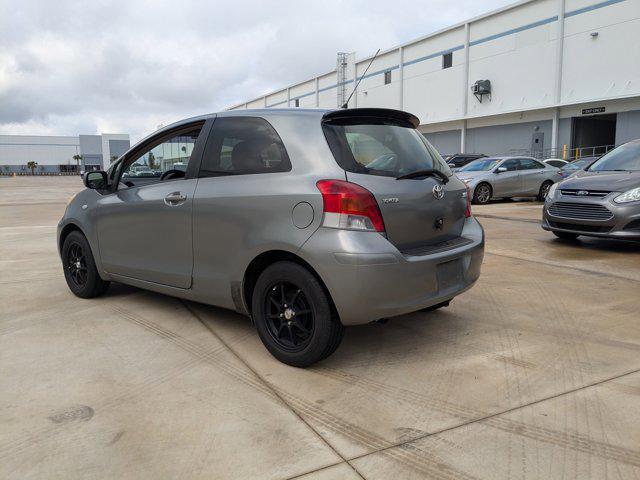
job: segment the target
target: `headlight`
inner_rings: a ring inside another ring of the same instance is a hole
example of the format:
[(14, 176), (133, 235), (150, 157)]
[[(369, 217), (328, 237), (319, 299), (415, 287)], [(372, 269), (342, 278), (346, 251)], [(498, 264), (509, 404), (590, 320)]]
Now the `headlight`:
[(555, 195), (558, 185), (558, 183), (554, 183), (550, 188), (547, 195), (546, 199), (549, 200), (553, 199)]
[(614, 198), (614, 202), (619, 203), (625, 203), (637, 201), (640, 201), (640, 187), (633, 189), (628, 191)]
[(459, 179), (465, 183), (465, 184), (470, 182), (472, 180), (469, 178), (461, 178)]

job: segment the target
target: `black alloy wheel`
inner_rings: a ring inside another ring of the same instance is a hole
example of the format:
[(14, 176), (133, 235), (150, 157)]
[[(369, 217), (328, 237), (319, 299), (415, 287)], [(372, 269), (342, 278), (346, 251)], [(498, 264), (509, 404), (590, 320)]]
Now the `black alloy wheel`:
[(68, 270), (71, 279), (76, 286), (80, 288), (86, 286), (88, 273), (87, 266), (87, 262), (82, 245), (76, 242), (72, 242), (68, 250), (66, 266)]
[(269, 265), (259, 276), (252, 290), (252, 301), (251, 314), (263, 344), (275, 358), (288, 365), (304, 368), (328, 357), (338, 348), (344, 333), (344, 328), (332, 303), (331, 297), (315, 275), (303, 265), (284, 260)]
[(62, 244), (61, 255), (65, 279), (70, 290), (77, 296), (83, 298), (93, 298), (101, 295), (106, 291), (109, 286), (109, 281), (102, 280), (97, 269), (90, 245), (84, 235), (79, 231), (73, 231), (67, 235)]
[(313, 311), (302, 289), (290, 282), (283, 281), (277, 283), (270, 288), (265, 299), (264, 310), (266, 314), (268, 331), (272, 338), (282, 349), (292, 352), (303, 350), (309, 343), (313, 334), (315, 324)]

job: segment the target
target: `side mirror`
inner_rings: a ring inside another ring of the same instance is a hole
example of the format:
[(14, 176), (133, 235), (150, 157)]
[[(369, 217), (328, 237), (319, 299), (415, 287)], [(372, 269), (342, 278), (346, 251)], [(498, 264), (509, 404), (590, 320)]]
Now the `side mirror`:
[(505, 167), (501, 166), (496, 169), (495, 173), (503, 173), (508, 171), (509, 170)]
[(106, 171), (88, 171), (83, 176), (83, 181), (86, 188), (91, 189), (106, 189), (108, 185), (108, 179)]

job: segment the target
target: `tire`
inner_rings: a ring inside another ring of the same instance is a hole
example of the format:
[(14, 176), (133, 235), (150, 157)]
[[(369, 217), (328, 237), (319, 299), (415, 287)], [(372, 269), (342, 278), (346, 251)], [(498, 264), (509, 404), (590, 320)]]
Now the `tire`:
[(78, 231), (73, 231), (65, 238), (62, 249), (62, 256), (63, 268), (66, 281), (69, 288), (75, 295), (81, 298), (92, 298), (100, 296), (106, 291), (110, 283), (101, 279), (97, 270), (90, 246), (84, 235)]
[(282, 261), (271, 265), (262, 272), (255, 285), (252, 298), (252, 315), (260, 337), (264, 345), (275, 358), (288, 365), (302, 368), (307, 367), (329, 356), (338, 348), (344, 333), (344, 328), (339, 320), (328, 294), (313, 274), (297, 263)]
[(546, 198), (548, 194), (549, 190), (553, 184), (553, 182), (551, 181), (544, 181), (539, 190), (539, 192), (537, 196), (537, 200), (543, 202)]
[(553, 231), (552, 233), (558, 238), (564, 240), (570, 240), (572, 241), (577, 239), (579, 235), (577, 234), (566, 232)]
[(475, 187), (473, 198), (473, 204), (479, 204), (483, 205), (488, 203), (491, 199), (492, 195), (492, 190), (491, 186), (487, 183), (481, 183)]

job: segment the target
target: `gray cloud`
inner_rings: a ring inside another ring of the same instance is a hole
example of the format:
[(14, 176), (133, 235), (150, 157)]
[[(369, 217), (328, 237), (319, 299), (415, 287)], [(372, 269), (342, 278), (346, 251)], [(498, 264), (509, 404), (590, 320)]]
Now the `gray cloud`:
[(71, 134), (101, 132), (127, 132), (136, 140), (158, 126), (184, 117), (214, 111), (334, 68), (336, 51), (355, 51), (360, 58), (481, 13), (485, 10), (508, 4), (509, 0), (492, 0), (480, 4), (473, 0), (382, 1), (370, 0), (280, 1), (266, 2), (255, 0), (221, 1), (132, 1), (126, 2), (57, 0), (21, 1), (0, 0), (0, 133), (34, 133)]

